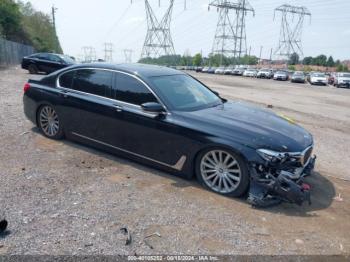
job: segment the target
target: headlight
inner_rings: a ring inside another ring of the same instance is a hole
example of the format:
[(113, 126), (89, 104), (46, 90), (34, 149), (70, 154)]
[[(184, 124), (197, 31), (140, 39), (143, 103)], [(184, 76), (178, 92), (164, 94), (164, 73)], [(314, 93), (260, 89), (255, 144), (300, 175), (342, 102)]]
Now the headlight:
[(286, 154), (284, 153), (274, 151), (266, 149), (258, 149), (257, 152), (263, 159), (267, 161), (274, 162), (278, 160), (280, 160), (286, 157)]

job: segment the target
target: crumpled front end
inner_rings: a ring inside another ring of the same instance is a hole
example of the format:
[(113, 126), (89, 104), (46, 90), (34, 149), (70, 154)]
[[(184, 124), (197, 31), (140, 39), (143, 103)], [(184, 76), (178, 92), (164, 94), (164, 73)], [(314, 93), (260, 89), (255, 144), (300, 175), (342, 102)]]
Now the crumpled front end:
[(252, 163), (250, 167), (251, 182), (248, 200), (248, 202), (257, 207), (265, 207), (277, 204), (281, 202), (287, 202), (301, 205), (305, 202), (311, 203), (310, 186), (304, 182), (304, 177), (311, 175), (315, 166), (316, 156), (312, 156), (313, 147), (311, 146), (299, 153), (279, 153), (268, 150), (258, 150), (258, 154), (265, 160), (265, 164), (257, 163)]

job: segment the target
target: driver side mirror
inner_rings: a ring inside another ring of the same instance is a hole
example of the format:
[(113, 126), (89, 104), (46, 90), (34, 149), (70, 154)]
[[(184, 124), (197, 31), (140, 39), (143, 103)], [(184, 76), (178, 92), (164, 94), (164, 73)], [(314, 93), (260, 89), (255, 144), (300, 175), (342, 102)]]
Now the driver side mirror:
[(142, 110), (146, 112), (153, 113), (159, 113), (157, 114), (164, 112), (165, 112), (165, 110), (161, 104), (154, 102), (147, 102), (149, 103), (145, 103), (141, 105)]

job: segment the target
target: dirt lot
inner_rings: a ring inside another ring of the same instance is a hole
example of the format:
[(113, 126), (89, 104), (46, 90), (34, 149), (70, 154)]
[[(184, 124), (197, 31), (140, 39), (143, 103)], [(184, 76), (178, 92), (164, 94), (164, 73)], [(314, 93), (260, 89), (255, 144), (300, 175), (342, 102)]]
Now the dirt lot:
[[(350, 181), (350, 174), (346, 165), (350, 162), (350, 90), (275, 82), (271, 80), (246, 79), (239, 77), (194, 74), (225, 97), (244, 100), (265, 106), (271, 104), (276, 112), (292, 117), (314, 134), (318, 161), (315, 175), (308, 180), (313, 188), (313, 203), (302, 207), (286, 204), (265, 210), (253, 209), (242, 199), (226, 198), (200, 188), (195, 181), (187, 181), (151, 168), (67, 141), (56, 142), (44, 138), (24, 116), (22, 106), (22, 88), (29, 75), (20, 69), (0, 71), (0, 183), (0, 211), (8, 218), (10, 231), (5, 235), (0, 236), (0, 254), (106, 254), (314, 254), (350, 254)], [(125, 246), (126, 236), (119, 230), (126, 226), (132, 234), (132, 245)], [(339, 193), (343, 201), (333, 200)]]

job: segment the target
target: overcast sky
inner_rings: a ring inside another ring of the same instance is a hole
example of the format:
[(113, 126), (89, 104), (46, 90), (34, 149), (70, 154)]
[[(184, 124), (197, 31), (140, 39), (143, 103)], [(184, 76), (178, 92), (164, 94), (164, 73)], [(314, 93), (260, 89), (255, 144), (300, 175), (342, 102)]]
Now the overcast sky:
[[(75, 56), (82, 55), (82, 46), (93, 46), (96, 50), (99, 58), (103, 58), (103, 43), (111, 41), (114, 45), (114, 61), (123, 62), (124, 58), (123, 49), (134, 49), (133, 62), (139, 59), (147, 28), (146, 24), (144, 0), (134, 0), (132, 5), (129, 0), (101, 0), (97, 1), (75, 0), (29, 0), (37, 9), (47, 13), (51, 13), (51, 7), (53, 3), (58, 9), (56, 14), (58, 35), (65, 53)], [(248, 15), (246, 20), (247, 38), (247, 45), (251, 47), (251, 53), (259, 56), (260, 46), (263, 46), (262, 58), (269, 58), (271, 48), (276, 48), (278, 44), (280, 28), (280, 15), (273, 19), (274, 8), (283, 4), (301, 5), (307, 7), (312, 14), (311, 24), (307, 19), (304, 24), (303, 39), (304, 56), (315, 56), (321, 54), (332, 55), (336, 59), (350, 59), (350, 0), (249, 0), (255, 11), (255, 17)], [(180, 54), (189, 51), (192, 55), (202, 50), (203, 54), (207, 55), (212, 47), (218, 16), (216, 9), (212, 8), (208, 11), (208, 0), (187, 0), (187, 10), (184, 12), (184, 0), (175, 0), (171, 29), (176, 52)], [(161, 17), (169, 0), (161, 0), (161, 8), (158, 7), (158, 0), (149, 0), (153, 7), (156, 14)]]

